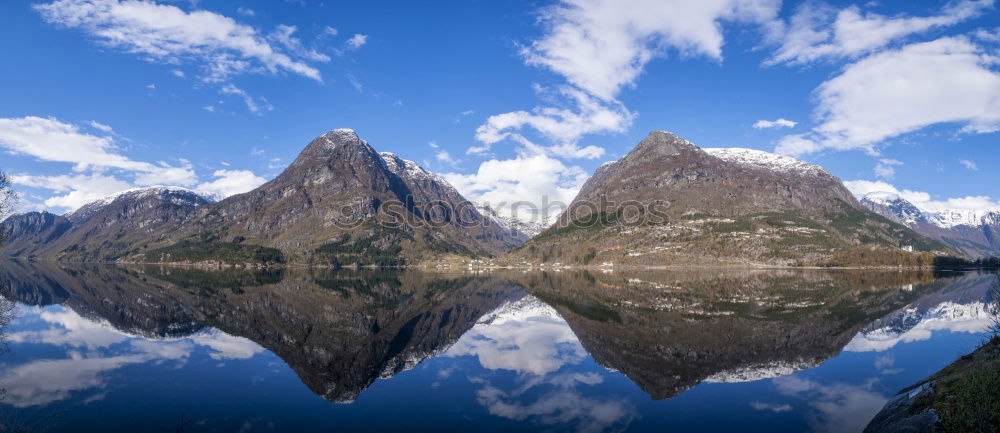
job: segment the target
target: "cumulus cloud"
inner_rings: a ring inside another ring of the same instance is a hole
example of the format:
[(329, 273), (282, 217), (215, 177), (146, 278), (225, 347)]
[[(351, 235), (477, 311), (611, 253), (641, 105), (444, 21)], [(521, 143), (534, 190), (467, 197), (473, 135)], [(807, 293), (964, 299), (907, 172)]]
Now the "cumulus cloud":
[(51, 208), (64, 208), (72, 210), (91, 202), (134, 187), (130, 184), (114, 177), (100, 174), (77, 175), (39, 176), (20, 174), (11, 175), (12, 182), (19, 185), (47, 189), (53, 191), (57, 194), (42, 201), (44, 205)]
[(966, 168), (973, 171), (978, 171), (978, 168), (977, 163), (971, 160), (961, 159), (960, 158), (959, 163)]
[(564, 77), (573, 85), (603, 100), (613, 100), (622, 87), (633, 85), (649, 61), (664, 55), (669, 47), (686, 56), (703, 56), (717, 60), (722, 58), (723, 37), (721, 22), (738, 22), (763, 23), (775, 18), (781, 1), (771, 0), (727, 0), (704, 2), (649, 0), (630, 1), (627, 6), (616, 0), (564, 0), (557, 5), (543, 10), (541, 17), (545, 30), (544, 36), (524, 47), (522, 53), (529, 64), (544, 67)]
[(118, 154), (113, 137), (109, 135), (98, 136), (80, 131), (78, 126), (66, 123), (51, 117), (47, 118), (29, 116), (21, 118), (0, 118), (0, 144), (12, 152), (27, 155), (46, 161), (64, 162), (74, 164), (74, 170), (81, 171), (94, 167), (114, 168), (143, 171), (151, 169), (150, 164), (131, 160), (123, 155)]
[(219, 200), (223, 199), (229, 196), (250, 191), (266, 182), (266, 179), (256, 175), (252, 172), (248, 170), (218, 170), (213, 173), (214, 181), (206, 182), (197, 185), (196, 189), (200, 192)]
[[(521, 155), (515, 158), (503, 160), (493, 159), (483, 162), (474, 174), (448, 173), (442, 174), (459, 192), (472, 201), (486, 203), (505, 216), (513, 216), (526, 221), (542, 222), (545, 217), (554, 218), (571, 202), (588, 176), (582, 169), (576, 166), (568, 166), (557, 159), (544, 155)], [(516, 211), (510, 207), (516, 204), (532, 203), (532, 206), (516, 206)]]
[(811, 430), (820, 433), (862, 431), (866, 425), (884, 405), (888, 399), (874, 389), (876, 381), (869, 380), (861, 384), (833, 383), (829, 385), (792, 375), (773, 379), (772, 382), (779, 394), (798, 399), (809, 408), (812, 426)]
[(35, 175), (23, 173), (13, 173), (11, 179), (17, 185), (50, 190), (56, 194), (43, 200), (44, 206), (72, 210), (91, 202), (125, 190), (153, 185), (196, 186), (198, 190), (217, 198), (248, 191), (266, 181), (248, 170), (220, 170), (213, 173), (214, 180), (200, 183), (191, 163), (180, 158), (175, 165), (164, 161), (151, 162), (137, 161), (122, 155), (116, 145), (114, 132), (110, 126), (94, 121), (90, 122), (90, 126), (109, 135), (95, 135), (83, 131), (77, 126), (54, 118), (29, 117), (9, 119), (0, 118), (0, 146), (14, 154), (29, 156), (44, 161), (73, 164), (73, 173), (57, 175)]
[[(572, 102), (562, 107), (536, 107), (531, 112), (517, 111), (490, 116), (484, 124), (476, 129), (476, 139), (484, 145), (469, 148), (467, 152), (471, 154), (483, 153), (489, 150), (491, 145), (507, 138), (512, 138), (518, 143), (540, 153), (547, 153), (566, 158), (598, 158), (604, 154), (604, 149), (594, 146), (578, 147), (575, 143), (583, 135), (601, 132), (623, 132), (632, 122), (634, 115), (619, 103), (607, 104), (577, 89), (562, 86), (557, 93)], [(557, 144), (548, 148), (536, 145), (519, 133), (519, 131), (528, 126)]]
[(151, 1), (117, 0), (59, 0), (33, 6), (47, 22), (69, 28), (80, 29), (107, 46), (139, 55), (143, 60), (174, 64), (190, 61), (202, 64), (205, 73), (203, 79), (212, 82), (223, 81), (234, 75), (246, 73), (267, 73), (288, 72), (322, 82), (321, 73), (305, 61), (314, 59), (296, 59), (271, 44), (253, 27), (239, 23), (232, 18), (205, 10), (186, 11), (176, 6), (156, 3)]
[(1000, 209), (1000, 203), (989, 196), (971, 196), (940, 199), (934, 199), (930, 193), (905, 189), (900, 189), (889, 183), (882, 181), (853, 180), (844, 182), (845, 186), (857, 197), (860, 198), (867, 194), (875, 192), (889, 192), (894, 193), (912, 203), (920, 208), (931, 211), (962, 210), (973, 210)]
[(966, 1), (947, 3), (938, 15), (923, 17), (894, 16), (890, 17), (863, 11), (857, 6), (851, 6), (841, 10), (816, 2), (804, 2), (796, 11), (787, 25), (781, 25), (772, 37), (781, 44), (775, 53), (765, 64), (803, 64), (823, 59), (846, 58), (860, 56), (885, 47), (908, 36), (926, 32), (934, 29), (953, 25), (978, 16), (993, 5), (993, 0)]
[(819, 103), (815, 112), (820, 124), (808, 133), (787, 136), (778, 141), (777, 152), (790, 155), (799, 155), (827, 150), (861, 149), (877, 155), (877, 146), (885, 140), (935, 124), (952, 123), (962, 125), (962, 132), (973, 133), (995, 132), (1000, 128), (1000, 74), (990, 68), (998, 61), (964, 37), (945, 37), (929, 42), (911, 44), (896, 50), (879, 53), (847, 66), (841, 74), (821, 84), (815, 93)]
[(782, 118), (771, 121), (767, 120), (758, 120), (755, 124), (754, 122), (753, 128), (757, 129), (778, 128), (791, 128), (797, 125), (797, 122), (789, 120)]
[[(0, 118), (0, 145), (13, 154), (33, 157), (42, 161), (68, 163), (73, 165), (74, 174), (51, 176), (37, 176), (26, 174), (17, 174), (11, 178), (15, 183), (27, 186), (48, 189), (60, 194), (45, 200), (46, 206), (74, 209), (88, 202), (138, 185), (145, 186), (164, 184), (188, 186), (197, 183), (197, 177), (188, 161), (181, 160), (179, 166), (163, 161), (154, 163), (134, 160), (122, 155), (116, 144), (114, 132), (110, 126), (94, 121), (89, 122), (91, 127), (104, 135), (96, 135), (82, 131), (79, 126), (51, 118), (28, 116), (21, 118)], [(131, 182), (117, 178), (114, 173), (126, 173), (133, 178)]]

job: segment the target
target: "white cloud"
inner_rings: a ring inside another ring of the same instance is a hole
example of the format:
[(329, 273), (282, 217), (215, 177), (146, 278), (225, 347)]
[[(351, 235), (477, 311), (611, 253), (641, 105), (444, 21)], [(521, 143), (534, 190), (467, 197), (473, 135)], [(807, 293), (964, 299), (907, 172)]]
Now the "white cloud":
[(797, 122), (789, 120), (782, 118), (771, 121), (767, 120), (758, 120), (755, 124), (754, 122), (753, 128), (758, 129), (774, 128), (778, 127), (791, 128), (796, 126)]
[(232, 195), (246, 192), (252, 190), (257, 187), (266, 182), (266, 179), (256, 175), (252, 172), (248, 170), (217, 170), (212, 174), (216, 179), (210, 182), (205, 182), (197, 185), (196, 189), (200, 192), (209, 195), (218, 200), (223, 199)]
[(224, 81), (233, 75), (245, 73), (276, 73), (283, 70), (322, 82), (321, 72), (302, 60), (297, 60), (268, 43), (255, 28), (241, 24), (229, 17), (204, 10), (185, 11), (179, 7), (147, 1), (107, 0), (58, 0), (50, 3), (38, 4), (34, 6), (47, 22), (70, 28), (81, 29), (107, 46), (140, 55), (143, 60), (176, 64), (186, 61), (201, 62), (205, 71), (203, 79), (212, 82)]
[(900, 161), (891, 159), (880, 159), (876, 165), (874, 170), (877, 177), (890, 180), (894, 178), (895, 174), (895, 166), (902, 165), (904, 164)]
[(445, 162), (453, 167), (457, 166), (460, 161), (451, 156), (450, 153), (445, 150), (438, 150), (435, 154), (435, 158), (439, 161)]
[(236, 360), (243, 360), (252, 358), (255, 355), (264, 351), (263, 347), (247, 338), (230, 335), (216, 329), (211, 329), (191, 336), (189, 339), (197, 345), (209, 347), (213, 351), (209, 355), (212, 359), (221, 360), (231, 359)]
[(336, 28), (329, 26), (325, 26), (322, 34), (325, 36), (336, 36), (339, 32)]
[(647, 63), (654, 58), (665, 55), (668, 47), (686, 56), (703, 56), (713, 59), (721, 59), (723, 39), (721, 21), (763, 23), (774, 18), (780, 6), (780, 0), (741, 0), (693, 1), (637, 0), (624, 5), (618, 0), (564, 0), (558, 5), (544, 9), (541, 16), (546, 35), (521, 49), (529, 64), (544, 67), (564, 77), (575, 86), (603, 100), (613, 100), (623, 86), (633, 85)]
[(978, 168), (977, 163), (971, 160), (961, 159), (958, 162), (966, 168), (973, 171), (978, 171)]
[[(515, 216), (525, 221), (542, 222), (542, 217), (546, 215), (552, 219), (571, 202), (588, 176), (582, 169), (576, 166), (567, 166), (557, 159), (544, 155), (521, 155), (514, 159), (502, 160), (493, 159), (483, 162), (474, 174), (447, 173), (443, 175), (459, 192), (472, 201), (487, 203), (506, 216)], [(510, 206), (514, 203), (530, 203), (534, 206), (535, 212), (526, 207), (519, 207), (515, 215), (510, 215)]]
[(149, 164), (131, 160), (117, 153), (113, 138), (109, 136), (97, 136), (81, 132), (77, 126), (62, 122), (57, 119), (28, 116), (21, 118), (0, 118), (0, 144), (13, 152), (28, 155), (47, 161), (65, 162), (75, 164), (75, 169), (79, 171), (92, 167), (105, 167), (132, 170), (148, 170)]
[(10, 176), (13, 183), (25, 186), (52, 190), (58, 194), (44, 200), (45, 206), (52, 208), (64, 208), (72, 210), (91, 202), (125, 190), (132, 189), (133, 185), (129, 183), (108, 175), (96, 174), (82, 175), (34, 176), (32, 175), (19, 174)]
[[(536, 107), (531, 112), (517, 111), (490, 116), (484, 124), (476, 129), (476, 139), (484, 144), (469, 148), (467, 152), (471, 154), (488, 152), (491, 145), (505, 139), (510, 138), (536, 152), (568, 158), (598, 158), (604, 154), (604, 149), (594, 146), (579, 147), (575, 144), (583, 135), (604, 132), (624, 132), (631, 124), (635, 115), (629, 111), (620, 103), (605, 103), (577, 89), (563, 86), (555, 93), (569, 101), (566, 107)], [(537, 146), (518, 132), (525, 127), (530, 127), (557, 144), (550, 147)]]
[(803, 404), (809, 406), (812, 412), (809, 416), (812, 425), (810, 430), (819, 433), (853, 432), (862, 431), (866, 425), (884, 405), (888, 399), (873, 389), (876, 382), (870, 379), (861, 384), (852, 384), (842, 383), (824, 384), (794, 375), (772, 379), (772, 382), (779, 394), (800, 399)]
[(986, 54), (964, 37), (946, 37), (931, 42), (912, 44), (897, 50), (876, 54), (846, 67), (844, 72), (819, 86), (815, 93), (820, 103), (815, 112), (820, 124), (809, 133), (786, 136), (778, 143), (777, 152), (790, 155), (799, 155), (826, 150), (862, 149), (876, 155), (878, 145), (887, 139), (934, 124), (953, 123), (963, 125), (962, 131), (973, 133), (993, 132), (1000, 129), (1000, 74), (989, 68), (999, 60)]
[(844, 182), (845, 186), (858, 198), (862, 197), (866, 194), (874, 192), (890, 192), (898, 195), (920, 208), (931, 211), (958, 210), (973, 210), (1000, 209), (1000, 203), (988, 196), (971, 196), (940, 199), (935, 199), (927, 192), (899, 189), (891, 184), (883, 181), (854, 180)]
[(181, 70), (177, 69), (174, 69), (170, 71), (175, 77), (180, 78), (185, 78), (185, 73)]
[(349, 49), (358, 49), (367, 43), (368, 36), (363, 34), (354, 34), (346, 43)]
[(14, 154), (33, 157), (43, 161), (57, 162), (73, 164), (74, 174), (43, 176), (21, 173), (11, 176), (15, 184), (52, 191), (57, 194), (43, 200), (44, 206), (72, 210), (92, 201), (138, 186), (168, 185), (191, 186), (197, 183), (198, 179), (189, 160), (179, 159), (177, 165), (162, 161), (153, 162), (135, 161), (121, 154), (115, 143), (115, 133), (112, 127), (95, 121), (88, 122), (90, 127), (107, 135), (96, 135), (80, 131), (80, 127), (56, 119), (30, 116), (22, 118), (0, 118), (0, 146)]
[[(132, 160), (118, 153), (114, 138), (110, 135), (98, 136), (82, 132), (76, 125), (65, 123), (57, 119), (29, 116), (21, 118), (0, 118), (0, 145), (15, 153), (34, 157), (44, 161), (61, 162), (74, 164), (73, 169), (78, 172), (96, 169), (119, 169), (135, 173), (137, 184), (143, 185), (156, 184), (164, 181), (181, 185), (190, 185), (196, 182), (195, 175), (189, 164), (173, 166), (163, 162), (156, 164)], [(113, 133), (113, 128), (91, 120), (91, 126), (106, 133)]]
[(92, 127), (101, 131), (105, 133), (109, 134), (113, 133), (113, 128), (107, 125), (92, 120), (89, 123)]
[(804, 2), (786, 25), (779, 26), (779, 32), (771, 37), (780, 40), (780, 46), (774, 55), (764, 63), (770, 65), (783, 63), (794, 64), (803, 64), (819, 60), (860, 56), (879, 49), (914, 34), (923, 33), (933, 29), (953, 25), (980, 15), (993, 4), (993, 0), (966, 1), (946, 4), (939, 15), (924, 17), (908, 17), (904, 16), (888, 17), (870, 12), (863, 12), (857, 5), (840, 10), (817, 2)]
[(754, 401), (749, 404), (754, 409), (760, 411), (770, 411), (775, 413), (788, 412), (793, 410), (792, 406), (788, 404), (779, 404), (767, 403), (756, 401)]
[(247, 16), (255, 16), (256, 12), (252, 9), (240, 7), (237, 8), (237, 13)]
[[(263, 98), (260, 99), (260, 104), (250, 95), (246, 91), (231, 84), (227, 84), (220, 89), (223, 94), (236, 96), (242, 99), (250, 112), (254, 114), (261, 114), (261, 110), (269, 111), (273, 111), (273, 106)], [(208, 111), (214, 111), (214, 109)]]

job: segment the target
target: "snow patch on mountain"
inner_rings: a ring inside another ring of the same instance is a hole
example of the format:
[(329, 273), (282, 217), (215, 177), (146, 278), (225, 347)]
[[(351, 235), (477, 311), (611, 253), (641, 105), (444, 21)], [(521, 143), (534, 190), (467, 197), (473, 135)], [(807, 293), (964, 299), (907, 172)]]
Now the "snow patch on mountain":
[(525, 222), (518, 218), (511, 216), (503, 216), (495, 209), (485, 203), (475, 203), (476, 209), (485, 216), (491, 219), (507, 231), (513, 233), (519, 233), (523, 235), (525, 241), (545, 230), (548, 226), (540, 222)]
[(746, 167), (764, 169), (787, 173), (810, 175), (820, 175), (828, 173), (825, 169), (817, 165), (812, 164), (790, 157), (753, 149), (739, 148), (703, 148), (705, 152), (720, 159)]
[(389, 170), (398, 176), (409, 179), (420, 180), (427, 180), (439, 183), (449, 188), (454, 189), (448, 182), (438, 175), (424, 169), (414, 162), (409, 160), (406, 160), (390, 152), (381, 152), (380, 155)]
[(86, 204), (75, 210), (64, 214), (65, 217), (82, 217), (93, 213), (109, 205), (122, 198), (137, 199), (145, 198), (157, 195), (164, 196), (167, 202), (181, 206), (197, 206), (201, 204), (203, 200), (207, 202), (214, 202), (215, 200), (196, 191), (182, 187), (157, 185), (149, 187), (128, 189), (105, 197)]
[(815, 367), (819, 364), (816, 360), (809, 360), (801, 359), (793, 361), (779, 361), (768, 363), (753, 365), (742, 366), (738, 368), (721, 372), (714, 374), (703, 380), (703, 382), (712, 383), (741, 383), (773, 378), (790, 375), (799, 371)]
[(324, 141), (325, 147), (328, 150), (332, 150), (336, 148), (340, 142), (351, 141), (360, 141), (366, 144), (368, 143), (360, 139), (357, 134), (353, 129), (345, 128), (339, 128), (330, 131), (322, 135), (321, 137)]
[(564, 320), (555, 309), (541, 301), (534, 296), (526, 295), (517, 300), (507, 301), (489, 313), (480, 318), (477, 322), (477, 325), (491, 325), (498, 326), (509, 322), (550, 321), (565, 323)]

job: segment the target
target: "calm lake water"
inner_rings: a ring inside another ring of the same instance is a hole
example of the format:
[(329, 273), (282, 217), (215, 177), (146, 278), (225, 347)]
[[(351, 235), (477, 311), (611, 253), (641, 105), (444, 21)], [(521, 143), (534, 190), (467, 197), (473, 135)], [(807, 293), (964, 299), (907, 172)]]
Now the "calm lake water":
[(889, 397), (973, 349), (982, 339), (998, 309), (995, 275), (977, 273), (695, 270), (682, 272), (597, 273), (577, 272), (458, 275), (340, 271), (218, 272), (156, 267), (94, 267), (3, 262), (0, 277), (11, 318), (5, 329), (5, 352), (0, 358), (0, 421), (8, 429), (53, 432), (175, 431), (252, 432), (325, 431), (526, 431), (859, 432)]

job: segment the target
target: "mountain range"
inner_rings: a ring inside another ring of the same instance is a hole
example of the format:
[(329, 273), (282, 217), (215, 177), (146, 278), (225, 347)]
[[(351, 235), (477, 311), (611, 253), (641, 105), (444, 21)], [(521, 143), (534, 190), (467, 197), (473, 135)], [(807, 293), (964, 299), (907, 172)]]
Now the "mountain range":
[(920, 234), (939, 241), (968, 257), (974, 258), (993, 257), (1000, 255), (1000, 209), (986, 210), (942, 210), (934, 211), (921, 208), (893, 192), (874, 192), (861, 196), (860, 201), (871, 210), (887, 218), (909, 227)]
[(867, 209), (826, 169), (796, 159), (748, 149), (702, 149), (674, 134), (656, 130), (624, 157), (600, 167), (555, 224), (548, 228), (506, 217), (486, 204), (472, 204), (443, 178), (391, 153), (379, 153), (351, 129), (335, 129), (314, 139), (282, 173), (254, 190), (216, 201), (184, 188), (156, 187), (127, 191), (86, 205), (63, 216), (37, 212), (10, 216), (0, 227), (4, 240), (0, 254), (34, 259), (87, 262), (275, 264), (288, 263), (327, 266), (389, 266), (444, 263), (473, 258), (495, 257), (531, 263), (591, 265), (610, 263), (642, 266), (690, 263), (845, 264), (876, 251), (887, 262), (865, 262), (874, 265), (924, 264), (930, 255), (914, 255), (902, 250), (954, 254), (938, 237), (918, 235), (911, 226)]

